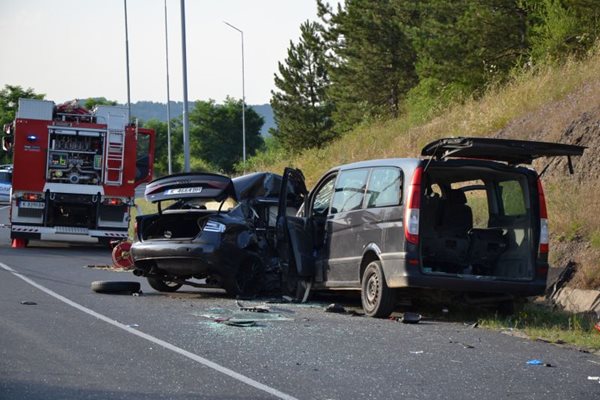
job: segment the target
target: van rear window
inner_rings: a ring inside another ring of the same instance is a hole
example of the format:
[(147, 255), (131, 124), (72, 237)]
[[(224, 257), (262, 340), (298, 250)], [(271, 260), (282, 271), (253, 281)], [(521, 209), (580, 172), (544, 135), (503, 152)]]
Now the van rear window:
[(504, 215), (509, 216), (519, 216), (527, 214), (523, 190), (519, 182), (515, 180), (511, 180), (505, 181), (499, 183), (500, 192), (503, 205)]

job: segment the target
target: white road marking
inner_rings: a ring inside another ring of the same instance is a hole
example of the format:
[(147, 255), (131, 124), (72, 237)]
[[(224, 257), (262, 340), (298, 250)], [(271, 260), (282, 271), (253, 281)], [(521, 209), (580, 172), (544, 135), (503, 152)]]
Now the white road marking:
[(96, 312), (73, 301), (43, 286), (21, 274), (5, 264), (0, 263), (0, 267), (10, 272), (15, 276), (51, 296), (85, 313), (139, 337), (149, 341), (188, 358), (207, 367), (226, 375), (241, 382), (281, 399), (288, 400), (299, 400), (294, 397), (252, 379), (191, 352), (185, 350), (172, 344), (150, 335), (142, 332), (130, 326), (123, 324), (104, 315)]
[(2, 206), (1, 208), (0, 206), (0, 210), (7, 209), (11, 207), (9, 206)]

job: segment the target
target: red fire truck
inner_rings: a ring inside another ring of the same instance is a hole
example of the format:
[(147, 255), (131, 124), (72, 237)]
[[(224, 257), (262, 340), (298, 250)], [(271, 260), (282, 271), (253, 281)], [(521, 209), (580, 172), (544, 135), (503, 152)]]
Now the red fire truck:
[(75, 101), (58, 105), (46, 100), (20, 99), (15, 121), (5, 127), (4, 148), (10, 148), (13, 154), (13, 178), (10, 202), (11, 236), (13, 247), (25, 247), (30, 239), (75, 242), (108, 243), (112, 240), (127, 239), (130, 217), (130, 208), (134, 202), (136, 186), (152, 179), (154, 155), (154, 130), (140, 128), (129, 122), (128, 108), (121, 106), (98, 106), (92, 111), (86, 110)]

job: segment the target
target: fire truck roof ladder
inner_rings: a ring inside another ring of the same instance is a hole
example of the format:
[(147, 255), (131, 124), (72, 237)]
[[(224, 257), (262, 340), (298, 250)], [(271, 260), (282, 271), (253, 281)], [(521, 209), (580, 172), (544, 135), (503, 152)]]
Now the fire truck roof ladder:
[(105, 184), (111, 186), (121, 186), (123, 179), (124, 147), (125, 132), (123, 130), (109, 129), (108, 132), (108, 138), (106, 142), (105, 178)]

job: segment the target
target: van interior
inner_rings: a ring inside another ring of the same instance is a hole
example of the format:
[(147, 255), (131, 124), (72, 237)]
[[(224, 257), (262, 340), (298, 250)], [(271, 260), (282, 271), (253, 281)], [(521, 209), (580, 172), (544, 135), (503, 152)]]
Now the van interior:
[(483, 166), (463, 165), (454, 167), (447, 164), (436, 166), (434, 162), (424, 172), (422, 184), (422, 200), (420, 212), (420, 225), (422, 273), (431, 274), (475, 277), (480, 279), (530, 280), (534, 279), (534, 240), (532, 236), (534, 220), (532, 209), (535, 194), (530, 192), (529, 176), (514, 170), (502, 170)]

